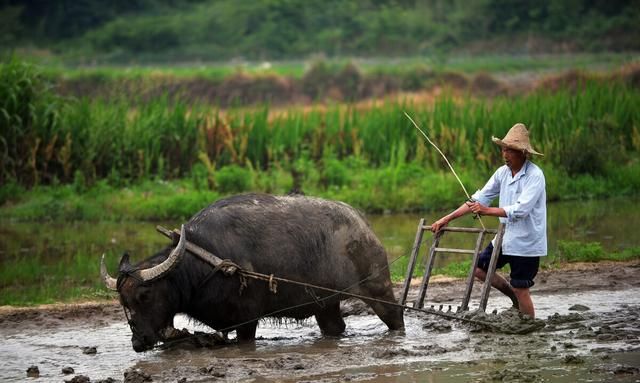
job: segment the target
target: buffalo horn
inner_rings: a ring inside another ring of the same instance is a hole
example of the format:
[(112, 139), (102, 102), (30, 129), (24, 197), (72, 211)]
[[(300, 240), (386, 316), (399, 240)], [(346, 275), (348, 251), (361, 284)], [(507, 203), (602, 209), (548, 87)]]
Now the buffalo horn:
[(101, 277), (106, 287), (111, 290), (117, 290), (117, 280), (108, 274), (104, 260), (105, 255), (103, 254), (101, 259), (100, 270)]
[(182, 225), (181, 230), (180, 239), (177, 245), (174, 250), (170, 253), (166, 260), (159, 264), (150, 268), (141, 270), (140, 269), (139, 274), (140, 278), (144, 281), (150, 281), (159, 277), (160, 277), (172, 269), (180, 260), (184, 252), (186, 246), (185, 231), (184, 225)]

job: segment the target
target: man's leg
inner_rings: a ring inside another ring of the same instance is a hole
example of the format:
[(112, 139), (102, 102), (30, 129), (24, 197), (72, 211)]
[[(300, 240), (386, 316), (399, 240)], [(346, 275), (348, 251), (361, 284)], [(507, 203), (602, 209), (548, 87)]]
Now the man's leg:
[(508, 258), (511, 267), (510, 284), (519, 302), (519, 310), (524, 314), (528, 315), (532, 318), (535, 318), (535, 311), (533, 302), (530, 293), (530, 288), (535, 284), (534, 279), (539, 269), (540, 257), (512, 256)]
[(530, 295), (529, 288), (513, 288), (514, 293), (517, 297), (519, 304), (519, 311), (531, 317), (531, 318), (535, 318), (535, 312), (533, 302)]
[[(491, 281), (491, 285), (498, 290), (511, 299), (512, 303), (514, 307), (518, 307), (522, 311), (519, 304), (519, 298), (517, 294), (504, 277), (500, 276), (498, 273), (494, 273)], [(474, 276), (484, 282), (486, 278), (486, 271), (479, 267), (475, 267)]]
[[(480, 253), (474, 273), (475, 277), (484, 282), (486, 278), (486, 275), (494, 247), (490, 242), (487, 247)], [(505, 278), (504, 278), (497, 273), (494, 273), (491, 281), (491, 285), (500, 291), (505, 295), (511, 299), (514, 307), (519, 307), (518, 300), (512, 288)], [(507, 259), (500, 250), (496, 265), (496, 269), (502, 268), (507, 263)]]

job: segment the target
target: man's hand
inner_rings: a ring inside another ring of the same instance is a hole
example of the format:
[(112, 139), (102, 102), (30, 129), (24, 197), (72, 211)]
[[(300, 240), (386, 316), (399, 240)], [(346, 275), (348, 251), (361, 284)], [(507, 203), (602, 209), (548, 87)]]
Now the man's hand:
[(482, 215), (486, 214), (487, 210), (487, 207), (483, 205), (476, 201), (472, 201), (474, 202), (467, 202), (466, 204), (473, 213), (478, 215)]
[[(465, 202), (457, 209), (451, 213), (441, 218), (435, 222), (431, 225), (430, 229), (433, 233), (437, 233), (442, 230), (442, 228), (449, 224), (449, 222), (469, 213), (472, 212), (475, 214), (487, 214), (491, 213), (490, 208), (487, 207), (473, 200), (468, 200), (470, 201)], [(501, 209), (503, 215), (499, 216), (506, 216), (506, 213)]]
[(449, 219), (445, 216), (446, 217), (443, 217), (438, 220), (431, 225), (431, 230), (433, 233), (437, 233), (438, 232), (449, 223)]

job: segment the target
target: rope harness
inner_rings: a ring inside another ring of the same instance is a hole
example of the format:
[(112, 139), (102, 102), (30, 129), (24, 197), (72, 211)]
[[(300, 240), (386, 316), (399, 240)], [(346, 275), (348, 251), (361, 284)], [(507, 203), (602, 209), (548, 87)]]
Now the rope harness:
[[(144, 338), (137, 329), (134, 321), (131, 319), (130, 310), (125, 304), (120, 304), (123, 308), (124, 313), (127, 320), (127, 324), (131, 330), (133, 337), (139, 341), (143, 343)], [(135, 273), (136, 269), (130, 268), (131, 269), (121, 270), (117, 280), (117, 291), (119, 292), (123, 285), (126, 277), (132, 277), (137, 280), (141, 281), (139, 277)]]

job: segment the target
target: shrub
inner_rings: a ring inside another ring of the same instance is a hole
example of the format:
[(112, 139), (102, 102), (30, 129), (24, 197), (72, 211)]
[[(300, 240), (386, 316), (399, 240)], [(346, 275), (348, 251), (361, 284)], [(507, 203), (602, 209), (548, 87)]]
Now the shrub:
[(401, 85), (403, 90), (416, 91), (423, 89), (428, 87), (434, 83), (436, 78), (436, 73), (432, 70), (424, 66), (420, 66), (418, 67), (401, 73)]
[(358, 68), (352, 63), (349, 63), (343, 67), (341, 71), (337, 73), (335, 81), (345, 99), (351, 101), (358, 99), (361, 92), (363, 77)]
[(604, 174), (606, 167), (608, 161), (614, 161), (621, 158), (621, 153), (620, 148), (607, 143), (611, 137), (616, 137), (618, 129), (614, 122), (606, 120), (591, 120), (586, 126), (576, 129), (568, 138), (561, 148), (561, 153), (556, 157), (566, 169), (570, 175), (587, 174)]
[(331, 186), (343, 186), (347, 184), (349, 179), (347, 168), (342, 162), (334, 158), (325, 158), (324, 163), (323, 176), (323, 180), (326, 185)]
[(312, 99), (314, 100), (323, 98), (332, 82), (333, 78), (332, 74), (327, 64), (323, 61), (316, 61), (311, 67), (303, 76), (301, 82), (301, 86), (304, 93)]
[(575, 241), (562, 241), (561, 239), (558, 243), (558, 250), (561, 261), (574, 262), (596, 262), (605, 258), (605, 254), (604, 250), (599, 242), (590, 242), (586, 243)]
[(206, 166), (201, 163), (195, 163), (192, 168), (190, 174), (194, 189), (198, 191), (207, 190), (208, 188), (208, 179), (209, 173)]
[(17, 201), (23, 194), (25, 190), (22, 186), (18, 184), (14, 181), (10, 181), (0, 187), (0, 205), (2, 205), (6, 202), (11, 201)]
[(75, 192), (80, 194), (86, 191), (87, 189), (87, 183), (86, 179), (84, 175), (80, 170), (76, 170), (74, 173), (73, 181), (72, 185)]
[(215, 178), (218, 190), (222, 193), (236, 193), (250, 190), (252, 186), (252, 181), (251, 172), (247, 169), (234, 165), (229, 165), (218, 170), (215, 175)]

